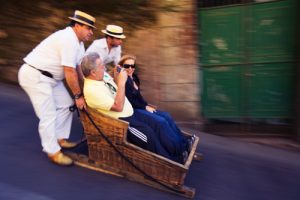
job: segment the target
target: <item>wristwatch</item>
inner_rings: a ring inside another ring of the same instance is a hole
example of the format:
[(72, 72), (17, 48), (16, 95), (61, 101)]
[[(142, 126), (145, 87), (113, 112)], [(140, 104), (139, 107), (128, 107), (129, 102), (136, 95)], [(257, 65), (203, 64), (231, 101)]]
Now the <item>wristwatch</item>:
[(82, 95), (81, 91), (80, 93), (75, 94), (74, 97), (75, 100), (80, 98)]

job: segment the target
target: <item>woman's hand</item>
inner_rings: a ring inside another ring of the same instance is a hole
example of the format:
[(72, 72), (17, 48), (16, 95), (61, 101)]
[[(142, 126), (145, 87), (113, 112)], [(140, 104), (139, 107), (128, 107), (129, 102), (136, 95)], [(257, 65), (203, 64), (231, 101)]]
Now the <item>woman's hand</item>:
[(149, 105), (148, 104), (145, 108), (147, 111), (152, 113), (157, 112), (155, 111), (157, 110)]
[(122, 67), (121, 69), (120, 65), (116, 65), (113, 70), (113, 76), (115, 83), (117, 80), (117, 75), (118, 77), (120, 70), (121, 72)]
[(123, 86), (125, 86), (128, 76), (127, 71), (122, 68), (121, 69), (119, 73), (118, 71), (118, 77), (117, 75), (116, 80), (118, 87), (120, 87), (120, 85)]

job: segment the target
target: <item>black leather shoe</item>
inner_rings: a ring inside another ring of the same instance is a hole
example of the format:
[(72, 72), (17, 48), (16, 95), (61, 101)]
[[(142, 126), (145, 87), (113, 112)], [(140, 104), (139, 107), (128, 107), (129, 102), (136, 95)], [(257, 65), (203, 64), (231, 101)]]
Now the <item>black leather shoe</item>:
[(194, 133), (191, 137), (191, 138), (193, 141), (193, 143), (196, 139), (196, 135)]
[(189, 152), (191, 152), (193, 144), (193, 140), (190, 138), (189, 138), (185, 141), (187, 141), (186, 150)]
[(184, 165), (185, 164), (187, 160), (189, 155), (188, 151), (183, 151), (182, 154), (181, 158), (182, 156), (182, 162), (180, 162)]
[(192, 148), (196, 138), (195, 139), (195, 134), (192, 135), (192, 136), (187, 139), (187, 151), (190, 152), (191, 152)]

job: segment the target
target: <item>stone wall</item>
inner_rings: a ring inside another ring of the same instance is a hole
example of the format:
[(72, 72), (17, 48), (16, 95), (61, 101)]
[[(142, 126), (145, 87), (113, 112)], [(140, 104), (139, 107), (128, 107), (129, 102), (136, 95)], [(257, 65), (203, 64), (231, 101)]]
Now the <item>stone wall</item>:
[[(159, 108), (170, 112), (178, 120), (198, 125), (200, 119), (199, 98), (199, 70), (198, 63), (196, 11), (195, 0), (164, 0), (144, 1), (128, 0), (94, 1), (90, 0), (80, 1), (66, 1), (59, 3), (54, 0), (32, 0), (24, 1), (12, 0), (4, 1), (1, 8), (0, 25), (0, 81), (8, 81), (17, 84), (17, 72), (23, 62), (22, 58), (43, 39), (55, 31), (65, 27), (69, 21), (67, 16), (72, 16), (75, 9), (82, 10), (95, 16), (97, 20), (95, 24), (97, 28), (94, 32), (94, 40), (104, 36), (100, 31), (108, 24), (116, 24), (124, 27), (126, 38), (123, 44), (123, 52), (137, 55), (139, 65), (138, 72), (142, 82), (142, 92), (149, 103), (156, 104)], [(18, 14), (20, 9), (26, 10), (22, 15)], [(87, 42), (87, 48), (91, 42)]]
[(163, 110), (169, 111), (177, 121), (181, 121), (186, 124), (201, 125), (200, 110), (200, 88), (198, 56), (197, 19), (195, 1), (191, 0), (175, 1), (165, 1), (158, 1), (158, 5), (162, 7), (167, 6), (171, 9), (167, 10), (160, 9), (161, 11), (157, 13), (157, 21), (153, 26), (146, 29), (137, 31), (127, 39), (124, 44), (124, 53), (131, 53), (137, 55), (138, 73), (142, 82), (141, 88), (143, 94), (150, 103), (158, 105)]

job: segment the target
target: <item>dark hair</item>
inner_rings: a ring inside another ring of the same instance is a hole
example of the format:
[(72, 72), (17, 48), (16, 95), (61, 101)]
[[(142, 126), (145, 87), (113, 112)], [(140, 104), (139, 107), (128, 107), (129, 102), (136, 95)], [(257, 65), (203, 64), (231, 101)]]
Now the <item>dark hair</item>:
[(74, 27), (76, 23), (82, 26), (85, 25), (81, 23), (73, 20), (71, 20), (68, 26), (73, 27)]
[(110, 35), (105, 34), (105, 38), (113, 38), (111, 39), (115, 38), (117, 38)]
[(136, 75), (138, 74), (133, 73), (132, 78), (133, 76), (133, 81), (136, 83), (139, 88), (140, 86), (140, 80), (138, 76)]

